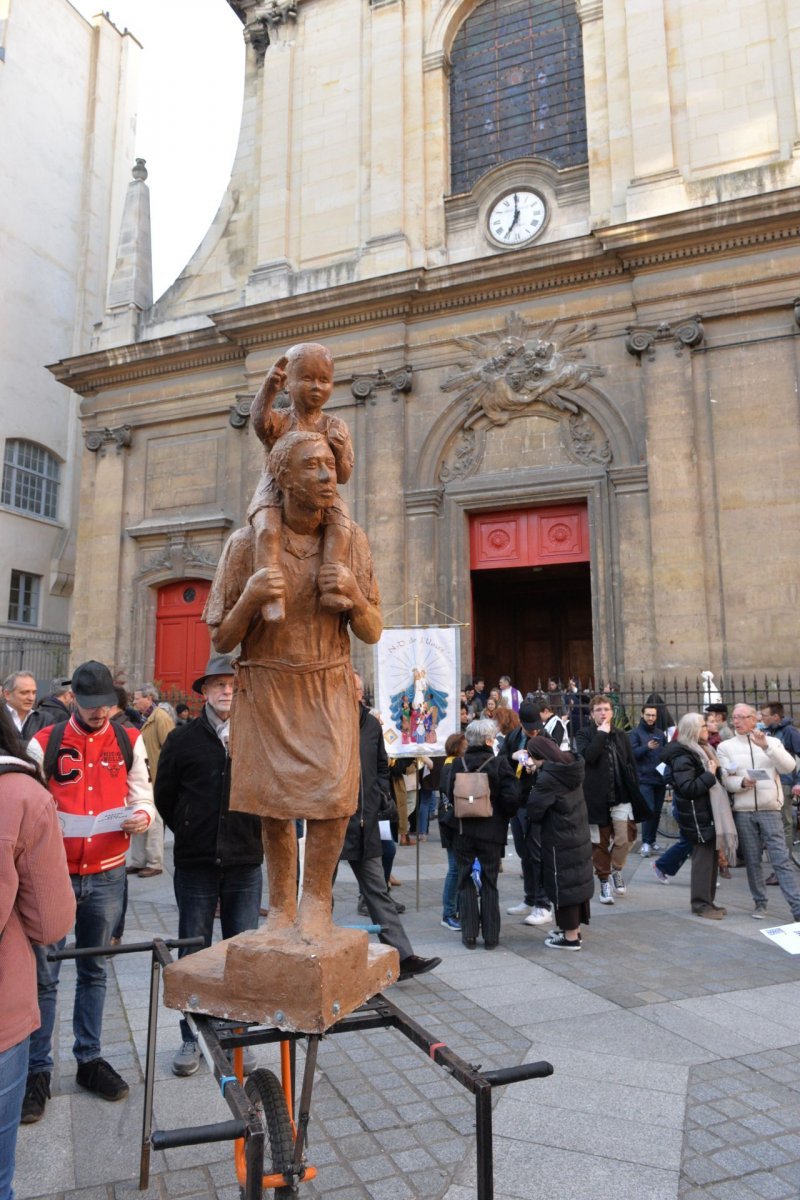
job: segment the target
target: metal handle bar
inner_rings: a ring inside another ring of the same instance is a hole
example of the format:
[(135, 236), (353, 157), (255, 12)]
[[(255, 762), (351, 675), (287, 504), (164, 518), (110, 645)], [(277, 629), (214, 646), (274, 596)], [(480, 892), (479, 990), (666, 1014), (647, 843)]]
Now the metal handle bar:
[(150, 1145), (155, 1150), (162, 1150), (186, 1146), (240, 1139), (244, 1137), (246, 1132), (245, 1122), (240, 1120), (231, 1120), (213, 1124), (169, 1130), (153, 1130), (150, 1135)]
[(480, 1072), (483, 1077), (492, 1087), (500, 1086), (536, 1078), (548, 1077), (553, 1074), (554, 1068), (548, 1061), (540, 1061), (532, 1063)]
[[(153, 941), (133, 943), (115, 946), (109, 945), (77, 949), (74, 947), (48, 953), (47, 960), (53, 961), (93, 956), (109, 957), (114, 955), (146, 951), (152, 954), (153, 948)], [(162, 939), (165, 946), (171, 949), (186, 947), (201, 947), (205, 944), (202, 937), (178, 939)]]

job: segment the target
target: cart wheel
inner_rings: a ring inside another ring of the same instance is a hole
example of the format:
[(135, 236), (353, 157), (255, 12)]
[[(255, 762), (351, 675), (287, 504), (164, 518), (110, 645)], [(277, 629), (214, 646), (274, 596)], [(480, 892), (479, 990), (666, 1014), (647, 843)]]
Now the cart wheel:
[[(280, 1173), (292, 1162), (294, 1151), (294, 1141), (288, 1108), (280, 1081), (274, 1073), (260, 1067), (249, 1075), (244, 1084), (245, 1093), (261, 1116), (267, 1133), (265, 1149), (264, 1174)], [(292, 1185), (274, 1189), (275, 1200), (297, 1196), (297, 1191)]]

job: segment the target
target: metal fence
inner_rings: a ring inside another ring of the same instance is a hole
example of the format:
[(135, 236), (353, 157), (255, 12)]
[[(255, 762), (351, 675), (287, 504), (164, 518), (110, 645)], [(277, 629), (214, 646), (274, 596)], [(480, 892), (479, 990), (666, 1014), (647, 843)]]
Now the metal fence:
[[(588, 701), (597, 692), (605, 692), (612, 701), (615, 711), (615, 723), (624, 728), (631, 728), (638, 724), (642, 707), (650, 700), (666, 706), (675, 722), (686, 712), (703, 711), (707, 704), (718, 701), (727, 704), (730, 713), (737, 703), (746, 703), (756, 708), (764, 701), (781, 702), (788, 717), (796, 714), (800, 720), (800, 676), (793, 677), (787, 672), (781, 675), (757, 677), (714, 677), (710, 684), (705, 684), (698, 672), (691, 677), (660, 678), (642, 675), (613, 683), (610, 688), (577, 681), (578, 692), (570, 693), (559, 684), (559, 692), (562, 697), (562, 708), (583, 710), (588, 715)], [(558, 693), (548, 692), (538, 683), (532, 694), (534, 700), (548, 696), (554, 709)]]
[(41, 631), (36, 633), (0, 634), (0, 680), (16, 671), (28, 671), (42, 684), (69, 673), (70, 634)]

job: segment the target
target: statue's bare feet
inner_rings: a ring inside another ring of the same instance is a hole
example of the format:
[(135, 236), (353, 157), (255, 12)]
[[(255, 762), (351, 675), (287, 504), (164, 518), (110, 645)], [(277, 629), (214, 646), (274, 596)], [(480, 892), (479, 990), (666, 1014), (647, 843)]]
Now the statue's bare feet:
[(321, 900), (304, 892), (298, 909), (297, 924), (300, 934), (305, 940), (315, 942), (320, 941), (329, 936), (333, 927), (332, 912), (332, 906), (330, 898)]
[(334, 591), (321, 592), (320, 602), (321, 607), (331, 612), (342, 612), (347, 611), (353, 608), (353, 601), (349, 598), (341, 593)]
[(271, 904), (264, 928), (267, 934), (272, 934), (287, 930), (293, 927), (295, 920), (295, 912), (287, 909), (282, 909)]
[(278, 597), (268, 602), (262, 606), (261, 611), (262, 616), (265, 622), (277, 623), (285, 620), (285, 603), (283, 597)]

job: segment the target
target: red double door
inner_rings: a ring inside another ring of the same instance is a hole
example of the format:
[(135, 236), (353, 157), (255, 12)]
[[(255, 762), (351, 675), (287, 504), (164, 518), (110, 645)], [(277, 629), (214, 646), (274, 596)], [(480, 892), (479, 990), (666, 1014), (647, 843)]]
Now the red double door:
[(473, 670), (483, 675), (490, 687), (503, 672), (523, 691), (535, 689), (540, 681), (545, 687), (549, 676), (564, 682), (573, 674), (585, 681), (593, 676), (589, 522), (586, 503), (570, 503), (561, 505), (472, 514), (470, 518), (470, 548), (473, 609)]
[(179, 693), (191, 695), (192, 681), (203, 674), (210, 654), (210, 639), (207, 627), (201, 618), (210, 587), (209, 581), (189, 579), (165, 585), (158, 592), (156, 623), (155, 680), (166, 697)]

